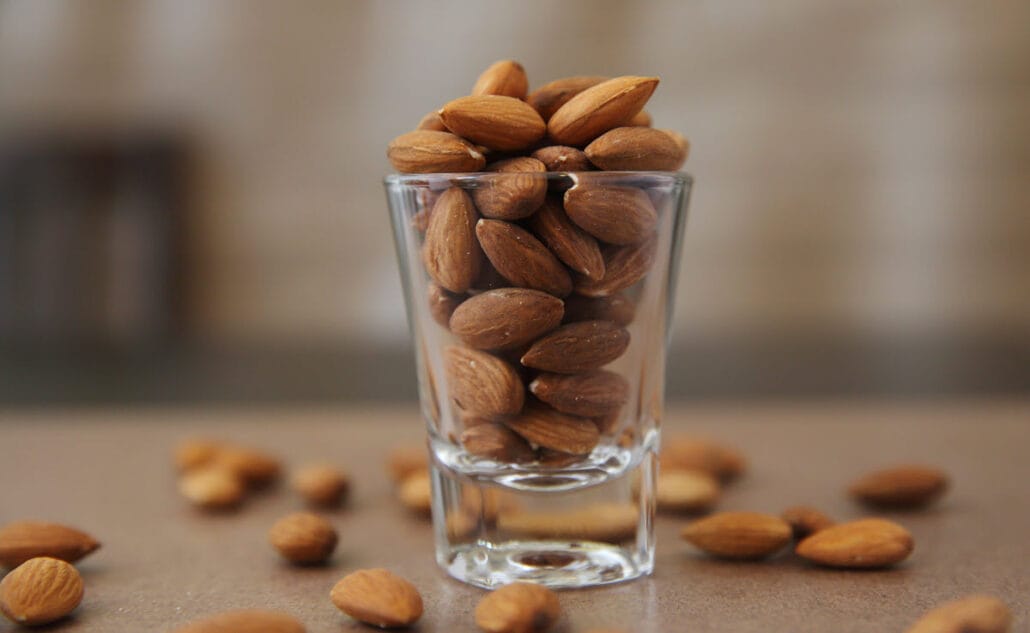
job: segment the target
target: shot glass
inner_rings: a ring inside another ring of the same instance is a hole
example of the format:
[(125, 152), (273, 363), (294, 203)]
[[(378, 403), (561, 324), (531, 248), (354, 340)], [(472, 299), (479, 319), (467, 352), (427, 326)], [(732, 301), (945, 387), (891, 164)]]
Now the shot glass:
[(385, 180), (409, 322), (415, 345), (421, 409), (428, 432), (436, 558), (443, 570), (461, 581), (488, 588), (522, 580), (565, 589), (619, 582), (650, 574), (654, 563), (655, 480), (664, 391), (665, 348), (691, 179), (687, 174), (667, 172), (395, 174)]

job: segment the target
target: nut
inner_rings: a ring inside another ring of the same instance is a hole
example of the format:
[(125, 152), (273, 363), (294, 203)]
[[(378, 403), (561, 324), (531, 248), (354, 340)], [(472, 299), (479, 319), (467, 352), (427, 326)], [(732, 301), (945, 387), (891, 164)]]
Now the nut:
[(914, 543), (911, 535), (905, 528), (891, 521), (877, 518), (868, 518), (824, 528), (802, 540), (796, 547), (796, 554), (820, 565), (845, 568), (874, 568), (890, 566), (906, 559), (914, 549)]
[(518, 582), (496, 589), (481, 600), (475, 608), (475, 619), (477, 626), (488, 633), (531, 633), (545, 631), (555, 623), (560, 616), (560, 607), (557, 595), (552, 590), (537, 584)]
[(542, 162), (545, 166), (548, 172), (578, 172), (594, 169), (583, 150), (567, 146), (554, 145), (541, 148), (532, 153), (532, 157)]
[(608, 248), (603, 251), (605, 262), (605, 272), (603, 278), (596, 281), (584, 276), (577, 276), (575, 283), (575, 292), (588, 297), (603, 297), (610, 296), (630, 287), (642, 279), (652, 267), (656, 257), (657, 235), (651, 238), (639, 244)]
[(15, 521), (0, 528), (0, 566), (15, 567), (30, 559), (40, 557), (50, 557), (70, 562), (74, 562), (88, 555), (100, 547), (100, 543), (90, 535), (74, 528), (59, 524), (37, 521)]
[(543, 205), (529, 220), (529, 225), (532, 230), (553, 253), (556, 257), (573, 270), (595, 281), (604, 278), (605, 262), (597, 241), (589, 234), (580, 228), (568, 218), (560, 203), (554, 200), (547, 200)]
[(539, 160), (529, 157), (517, 157), (496, 162), (487, 166), (487, 172), (502, 174), (490, 179), (472, 192), (473, 199), (481, 215), (487, 218), (506, 220), (516, 220), (525, 218), (533, 214), (543, 203), (547, 192), (548, 184), (546, 179), (540, 175), (546, 173), (546, 166)]
[(568, 415), (537, 403), (530, 403), (521, 414), (505, 420), (505, 425), (519, 435), (535, 445), (573, 455), (584, 455), (590, 453), (599, 441), (599, 432), (596, 425), (591, 420)]
[(660, 473), (657, 478), (656, 493), (656, 500), (659, 511), (672, 512), (694, 513), (706, 511), (713, 506), (720, 496), (720, 489), (718, 481), (708, 473), (697, 471), (672, 471)]
[(431, 483), (428, 471), (420, 471), (410, 475), (403, 480), (398, 491), (398, 496), (404, 506), (415, 514), (429, 517), (431, 510)]
[(1010, 629), (1013, 619), (1011, 611), (1002, 601), (995, 597), (987, 595), (971, 595), (948, 602), (931, 610), (921, 617), (906, 633), (1007, 633)]
[(534, 290), (519, 288), (504, 288), (485, 292), (467, 300), (456, 309), (450, 320), (450, 330), (468, 346), (478, 349), (509, 349), (525, 345), (554, 329), (560, 324), (564, 313), (563, 302), (550, 294)]
[(223, 448), (222, 443), (214, 440), (199, 438), (193, 438), (181, 442), (176, 448), (174, 454), (174, 461), (178, 470), (183, 472), (211, 464)]
[(596, 370), (572, 375), (541, 373), (530, 383), (529, 388), (531, 393), (560, 412), (587, 417), (607, 417), (619, 411), (628, 400), (630, 387), (628, 381), (619, 374), (605, 370)]
[(795, 539), (802, 539), (809, 535), (836, 524), (835, 521), (817, 509), (807, 506), (792, 506), (784, 511), (780, 516), (791, 525)]
[(227, 633), (231, 632), (276, 633), (305, 633), (306, 629), (302, 623), (288, 614), (282, 612), (258, 609), (247, 609), (230, 611), (205, 618), (175, 629), (174, 633)]
[(640, 519), (640, 510), (636, 505), (629, 503), (596, 503), (573, 510), (552, 512), (528, 512), (515, 509), (501, 512), (497, 520), (498, 530), (518, 536), (543, 539), (579, 539), (590, 541), (613, 543), (620, 543), (635, 537)]
[(332, 507), (339, 506), (346, 498), (350, 485), (349, 478), (345, 472), (329, 464), (311, 464), (298, 469), (294, 474), (291, 480), (292, 488), (304, 498), (309, 505), (317, 507)]
[(645, 110), (641, 110), (626, 122), (626, 126), (637, 127), (651, 127), (653, 122), (652, 116)]
[(430, 314), (437, 323), (446, 328), (449, 327), (449, 321), (454, 311), (464, 300), (466, 296), (453, 293), (443, 288), (436, 283), (430, 282), (427, 288), (427, 300)]
[(490, 417), (515, 414), (521, 410), (524, 402), (524, 387), (521, 379), (514, 369), (503, 360), (486, 353), (456, 346), (451, 346), (445, 349), (445, 360), (450, 392), (461, 408), (470, 413)]
[(226, 469), (218, 467), (207, 467), (186, 473), (179, 479), (179, 492), (189, 501), (200, 508), (215, 510), (221, 510), (234, 508), (242, 502), (246, 489), (240, 478), (234, 473)]
[(353, 618), (364, 623), (383, 628), (401, 627), (411, 625), (421, 617), (423, 610), (422, 599), (417, 589), (409, 581), (384, 569), (365, 569), (356, 571), (344, 577), (332, 588), (330, 596), (333, 603), (342, 611)]
[(565, 300), (565, 313), (563, 323), (594, 320), (609, 321), (624, 327), (630, 324), (635, 316), (635, 307), (632, 301), (620, 294), (598, 297), (588, 297), (576, 294), (569, 297)]
[(0, 612), (13, 621), (23, 625), (33, 626), (51, 623), (68, 615), (81, 603), (84, 590), (82, 579), (75, 567), (62, 560), (46, 557), (37, 557), (26, 561), (7, 574), (0, 583)]
[(391, 163), (400, 173), (472, 172), (480, 170), (487, 162), (482, 153), (466, 140), (448, 132), (429, 130), (416, 130), (396, 137), (388, 146), (387, 155)]
[(498, 220), (479, 220), (475, 229), (481, 246), (487, 257), (500, 274), (515, 286), (536, 289), (560, 297), (568, 295), (572, 289), (572, 279), (555, 255), (529, 232), (511, 223)]
[(329, 522), (319, 515), (307, 512), (301, 512), (288, 515), (278, 520), (271, 528), (268, 536), (270, 544), (287, 560), (293, 563), (306, 564), (323, 563), (331, 556), (336, 547), (338, 539), (337, 532)]
[(406, 445), (393, 448), (390, 452), (387, 459), (387, 470), (395, 483), (400, 483), (410, 475), (422, 471), (429, 470), (427, 448), (423, 443), (419, 445)]
[(276, 458), (264, 452), (248, 448), (236, 446), (226, 446), (219, 451), (212, 463), (212, 468), (224, 470), (235, 474), (238, 479), (248, 486), (255, 488), (266, 486), (274, 482), (280, 477), (282, 468), (280, 461)]
[(503, 60), (494, 63), (481, 74), (472, 89), (471, 95), (498, 95), (512, 97), (518, 99), (525, 99), (528, 91), (528, 81), (526, 73), (522, 65), (512, 60)]
[(556, 80), (544, 85), (530, 93), (526, 100), (541, 116), (547, 122), (557, 110), (575, 96), (585, 90), (607, 80), (607, 77), (595, 76), (574, 76)]
[(613, 323), (604, 321), (583, 321), (564, 325), (534, 342), (522, 357), (520, 362), (525, 366), (549, 372), (571, 374), (597, 369), (618, 358), (626, 351), (630, 341), (630, 335), (627, 330)]
[(577, 94), (559, 108), (548, 120), (547, 131), (552, 139), (563, 145), (583, 146), (605, 132), (626, 123), (642, 109), (659, 83), (658, 77), (643, 77), (625, 76), (611, 79), (588, 88)]
[(671, 436), (664, 441), (660, 456), (662, 468), (668, 470), (698, 470), (709, 473), (723, 481), (728, 481), (742, 474), (746, 469), (746, 460), (738, 451), (708, 439), (685, 435)]
[(649, 237), (656, 227), (658, 218), (657, 213), (648, 195), (642, 190), (634, 187), (601, 185), (581, 181), (564, 193), (564, 208), (570, 219), (583, 230), (600, 240), (611, 244), (622, 245), (640, 243)]
[(534, 458), (534, 452), (527, 442), (520, 436), (503, 425), (492, 423), (474, 425), (465, 429), (461, 435), (461, 443), (470, 454), (491, 459), (500, 462), (516, 463), (530, 461)]
[(528, 104), (516, 98), (496, 95), (465, 96), (447, 103), (439, 112), (442, 121), (451, 132), (462, 138), (492, 150), (505, 151), (525, 150), (542, 138), (547, 130), (547, 126), (537, 112)]
[(470, 196), (460, 188), (452, 187), (440, 196), (433, 207), (425, 237), (422, 254), (425, 267), (430, 276), (442, 287), (454, 293), (465, 293), (479, 274), (482, 257), (482, 253), (476, 238), (476, 223), (479, 217)]
[(919, 465), (904, 465), (869, 473), (852, 484), (849, 489), (849, 493), (858, 500), (873, 506), (895, 508), (913, 508), (925, 506), (936, 500), (947, 490), (949, 483), (947, 475), (941, 469)]
[(681, 533), (681, 537), (707, 553), (723, 558), (743, 560), (750, 560), (768, 557), (780, 550), (790, 541), (792, 533), (790, 525), (777, 516), (752, 512), (722, 512), (695, 521), (687, 525)]
[(432, 111), (424, 116), (420, 121), (415, 130), (422, 130), (447, 132), (447, 130), (439, 116), (438, 111)]
[(603, 170), (630, 171), (669, 171), (677, 169), (682, 164), (682, 150), (675, 140), (665, 132), (647, 127), (622, 127), (613, 129), (598, 137), (585, 148), (584, 152), (592, 164)]

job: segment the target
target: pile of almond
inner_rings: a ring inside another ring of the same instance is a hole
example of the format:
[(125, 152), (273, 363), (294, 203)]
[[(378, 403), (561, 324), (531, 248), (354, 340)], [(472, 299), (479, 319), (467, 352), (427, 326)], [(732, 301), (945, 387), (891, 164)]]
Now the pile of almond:
[(631, 394), (629, 379), (604, 367), (624, 355), (631, 343), (628, 326), (635, 318), (637, 292), (656, 259), (659, 225), (672, 203), (665, 194), (648, 189), (643, 175), (615, 182), (601, 171), (673, 171), (686, 160), (687, 141), (675, 132), (653, 129), (644, 107), (660, 80), (652, 76), (572, 77), (553, 81), (529, 93), (525, 69), (513, 60), (490, 65), (474, 84), (471, 95), (455, 99), (422, 120), (417, 129), (391, 141), (387, 154), (397, 171), (408, 173), (489, 172), (471, 180), (466, 177), (446, 178), (418, 189), (411, 224), (421, 235), (421, 254), (427, 280), (429, 314), (451, 335), (443, 352), (448, 391), (461, 417), (452, 436), (468, 453), (497, 462), (559, 464), (590, 453), (604, 439), (617, 442), (622, 433), (620, 412)]

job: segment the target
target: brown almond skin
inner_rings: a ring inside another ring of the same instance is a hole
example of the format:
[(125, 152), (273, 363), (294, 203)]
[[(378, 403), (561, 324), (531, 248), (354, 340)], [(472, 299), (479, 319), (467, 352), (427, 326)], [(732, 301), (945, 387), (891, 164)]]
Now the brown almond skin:
[(549, 120), (557, 110), (571, 99), (583, 91), (608, 80), (608, 77), (596, 76), (574, 76), (555, 80), (536, 89), (526, 99), (529, 104), (534, 107), (545, 121)]
[(408, 581), (384, 569), (366, 569), (356, 571), (344, 577), (332, 588), (330, 596), (333, 603), (342, 611), (353, 618), (364, 623), (383, 628), (404, 627), (415, 623), (423, 614), (423, 602), (418, 590)]
[(545, 245), (568, 267), (592, 280), (599, 280), (604, 277), (605, 267), (604, 259), (596, 239), (584, 231), (569, 219), (559, 202), (549, 198), (529, 220), (529, 226)]
[(474, 230), (479, 216), (468, 193), (458, 187), (452, 187), (440, 196), (433, 208), (422, 251), (423, 262), (428, 273), (440, 286), (452, 292), (460, 294), (467, 291), (479, 274), (482, 258), (482, 253)]
[(224, 468), (213, 466), (191, 471), (183, 475), (179, 481), (179, 492), (192, 504), (200, 508), (208, 510), (230, 510), (239, 506), (242, 502), (246, 493), (246, 487), (243, 481), (236, 473)]
[(512, 97), (493, 95), (463, 97), (449, 102), (439, 112), (444, 125), (453, 133), (462, 138), (492, 150), (505, 151), (516, 151), (526, 149), (541, 139), (546, 132), (546, 125), (535, 110), (523, 101)]
[(844, 568), (878, 568), (893, 565), (906, 559), (914, 549), (914, 543), (911, 535), (905, 528), (891, 521), (877, 518), (868, 518), (827, 527), (809, 536), (797, 544), (796, 553), (806, 559), (824, 566)]
[(430, 314), (435, 322), (448, 329), (450, 318), (459, 305), (465, 300), (465, 296), (448, 291), (436, 283), (430, 282), (427, 287), (427, 301)]
[(450, 330), (470, 347), (487, 350), (501, 350), (515, 348), (529, 343), (559, 326), (564, 313), (563, 302), (552, 295), (540, 291), (522, 288), (503, 288), (485, 292), (467, 300), (454, 311), (450, 321)]
[(397, 491), (398, 497), (403, 505), (410, 511), (422, 517), (429, 517), (431, 513), (432, 497), (430, 476), (428, 471), (418, 471), (405, 478), (401, 483)]
[(605, 81), (580, 92), (560, 107), (547, 121), (547, 131), (550, 137), (560, 144), (581, 147), (607, 131), (625, 124), (642, 109), (659, 83), (658, 77), (646, 77), (624, 76)]
[(301, 512), (288, 515), (278, 520), (271, 528), (268, 535), (270, 544), (289, 562), (300, 564), (316, 564), (325, 562), (332, 554), (336, 547), (338, 539), (337, 532), (327, 520), (316, 514), (308, 512)]
[(282, 465), (279, 459), (263, 451), (241, 446), (226, 446), (219, 452), (211, 466), (228, 471), (236, 475), (243, 483), (252, 488), (260, 488), (271, 484), (278, 480), (282, 472)]
[(492, 459), (499, 462), (514, 463), (532, 461), (535, 455), (528, 443), (520, 436), (501, 424), (486, 423), (477, 424), (465, 429), (461, 435), (460, 441), (466, 450), (470, 453), (477, 456)]
[(15, 567), (30, 559), (40, 557), (49, 557), (71, 562), (77, 561), (100, 548), (100, 543), (90, 535), (77, 529), (60, 524), (38, 521), (15, 521), (0, 528), (0, 566)]
[(486, 159), (482, 153), (465, 140), (448, 132), (429, 130), (416, 130), (396, 137), (388, 146), (387, 155), (393, 167), (402, 173), (428, 173), (473, 172), (481, 170), (486, 165)]
[(539, 399), (561, 412), (586, 417), (604, 417), (619, 411), (627, 402), (630, 388), (627, 380), (617, 373), (605, 370), (597, 370), (578, 374), (568, 375), (550, 373), (541, 373), (529, 385), (530, 392)]
[(513, 224), (497, 220), (479, 220), (475, 229), (480, 245), (486, 256), (499, 273), (515, 286), (535, 289), (560, 297), (568, 295), (572, 288), (572, 278), (558, 259), (535, 237), (527, 231)]
[(790, 524), (796, 539), (802, 539), (816, 532), (836, 524), (834, 520), (820, 511), (809, 506), (792, 506), (782, 513), (781, 517)]
[(528, 80), (524, 67), (516, 61), (510, 60), (502, 60), (492, 64), (481, 74), (472, 88), (471, 95), (498, 95), (512, 97), (518, 99), (523, 99), (527, 96), (528, 88)]
[(483, 178), (481, 186), (471, 192), (477, 208), (482, 216), (490, 219), (513, 220), (525, 218), (533, 214), (543, 203), (547, 193), (548, 183), (545, 177), (546, 167), (541, 161), (530, 157), (517, 157), (496, 162), (487, 166), (487, 171), (503, 175), (493, 177)]
[(654, 264), (657, 253), (657, 235), (639, 244), (608, 248), (603, 251), (605, 262), (605, 274), (601, 280), (593, 280), (585, 276), (577, 276), (575, 283), (575, 293), (589, 297), (606, 297), (611, 296), (634, 285), (646, 275)]
[(644, 127), (620, 127), (611, 130), (600, 136), (587, 146), (584, 152), (592, 164), (603, 170), (620, 171), (671, 171), (676, 169), (682, 164), (680, 148), (671, 136), (662, 131)]
[(858, 500), (872, 506), (888, 508), (916, 508), (928, 505), (944, 494), (950, 483), (945, 472), (937, 468), (919, 465), (903, 465), (870, 473), (855, 481), (849, 488), (849, 493)]
[(295, 618), (283, 612), (259, 609), (245, 609), (229, 611), (202, 619), (175, 630), (174, 633), (238, 633), (242, 632), (261, 633), (306, 633), (306, 627)]
[(596, 426), (591, 420), (568, 415), (538, 403), (531, 403), (517, 416), (503, 420), (505, 424), (516, 433), (535, 445), (573, 455), (584, 455), (590, 453), (599, 441), (600, 435)]
[(633, 302), (619, 294), (594, 298), (575, 294), (565, 299), (565, 315), (562, 323), (569, 323), (578, 321), (597, 320), (610, 321), (624, 327), (632, 322), (635, 316), (635, 306)]
[(994, 596), (984, 595), (969, 595), (943, 604), (931, 610), (921, 617), (906, 633), (1007, 633), (1012, 626), (1013, 616), (1006, 604)]
[(447, 128), (443, 124), (437, 111), (432, 111), (424, 116), (420, 121), (415, 130), (422, 130), (447, 132)]
[(470, 413), (491, 417), (516, 414), (521, 411), (524, 399), (524, 387), (520, 377), (513, 367), (501, 359), (483, 352), (456, 346), (450, 346), (445, 349), (445, 358), (449, 384), (451, 393), (461, 408)]
[(208, 465), (213, 462), (223, 447), (222, 443), (214, 440), (201, 438), (193, 438), (182, 441), (176, 448), (173, 457), (176, 466), (180, 473)]
[(679, 169), (688, 158), (690, 146), (689, 141), (680, 133), (674, 130), (662, 129), (661, 131), (667, 134), (677, 145), (679, 152), (679, 163), (672, 169)]
[(570, 219), (583, 230), (600, 240), (611, 244), (622, 245), (640, 243), (652, 234), (658, 222), (658, 215), (650, 199), (644, 191), (633, 187), (596, 185), (581, 182), (564, 193), (564, 208)]
[(474, 282), (469, 294), (480, 293), (489, 290), (513, 286), (512, 282), (504, 278), (497, 270), (487, 257), (484, 256), (481, 265), (480, 273)]
[(530, 583), (517, 582), (497, 589), (485, 596), (477, 605), (475, 611), (475, 621), (478, 627), (487, 633), (534, 633), (546, 631), (560, 618), (560, 605), (556, 593), (544, 586)]
[(591, 171), (593, 167), (583, 150), (567, 146), (553, 145), (538, 149), (532, 153), (532, 157), (542, 162), (545, 166), (548, 172), (574, 172)]
[(715, 504), (720, 495), (720, 487), (718, 481), (710, 474), (698, 471), (669, 471), (659, 473), (656, 483), (656, 502), (659, 511), (675, 513), (695, 513), (707, 511)]
[(75, 567), (65, 561), (48, 557), (36, 557), (28, 560), (9, 572), (0, 583), (0, 612), (16, 623), (28, 626), (44, 625), (62, 619), (73, 611), (81, 602), (84, 591), (83, 581)]
[(732, 448), (707, 439), (684, 435), (674, 435), (663, 439), (660, 460), (663, 470), (697, 470), (709, 473), (725, 482), (736, 478), (746, 471), (747, 463), (742, 454)]
[(405, 445), (395, 447), (389, 452), (386, 462), (386, 468), (394, 483), (399, 483), (415, 472), (426, 471), (429, 465), (426, 445)]
[(348, 494), (350, 487), (350, 480), (346, 473), (340, 469), (329, 464), (309, 464), (296, 470), (291, 479), (291, 486), (305, 501), (309, 505), (313, 507), (332, 508), (342, 505)]
[(630, 336), (628, 331), (610, 322), (600, 321), (583, 321), (562, 326), (551, 333), (537, 340), (522, 357), (521, 362), (524, 366), (555, 373), (572, 374), (598, 369), (620, 357), (629, 346)]
[(681, 533), (681, 537), (707, 553), (724, 558), (742, 560), (754, 560), (767, 557), (777, 552), (790, 542), (792, 534), (791, 527), (780, 518), (773, 515), (751, 512), (722, 512), (695, 521), (687, 525)]
[(651, 127), (653, 122), (652, 116), (645, 110), (642, 110), (627, 121), (626, 126), (639, 127)]

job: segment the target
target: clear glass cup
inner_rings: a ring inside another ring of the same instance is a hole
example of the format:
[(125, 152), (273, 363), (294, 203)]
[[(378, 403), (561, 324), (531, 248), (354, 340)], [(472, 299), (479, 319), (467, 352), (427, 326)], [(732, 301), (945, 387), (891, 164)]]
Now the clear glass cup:
[[(395, 174), (385, 179), (408, 315), (415, 346), (422, 415), (426, 421), (432, 476), (432, 509), (437, 561), (452, 577), (487, 589), (520, 580), (567, 588), (614, 583), (650, 574), (653, 568), (656, 459), (663, 406), (666, 343), (691, 178), (687, 174), (666, 172)], [(480, 216), (531, 211), (546, 196), (547, 209), (507, 222)], [(604, 276), (593, 263), (599, 252), (604, 262)]]

